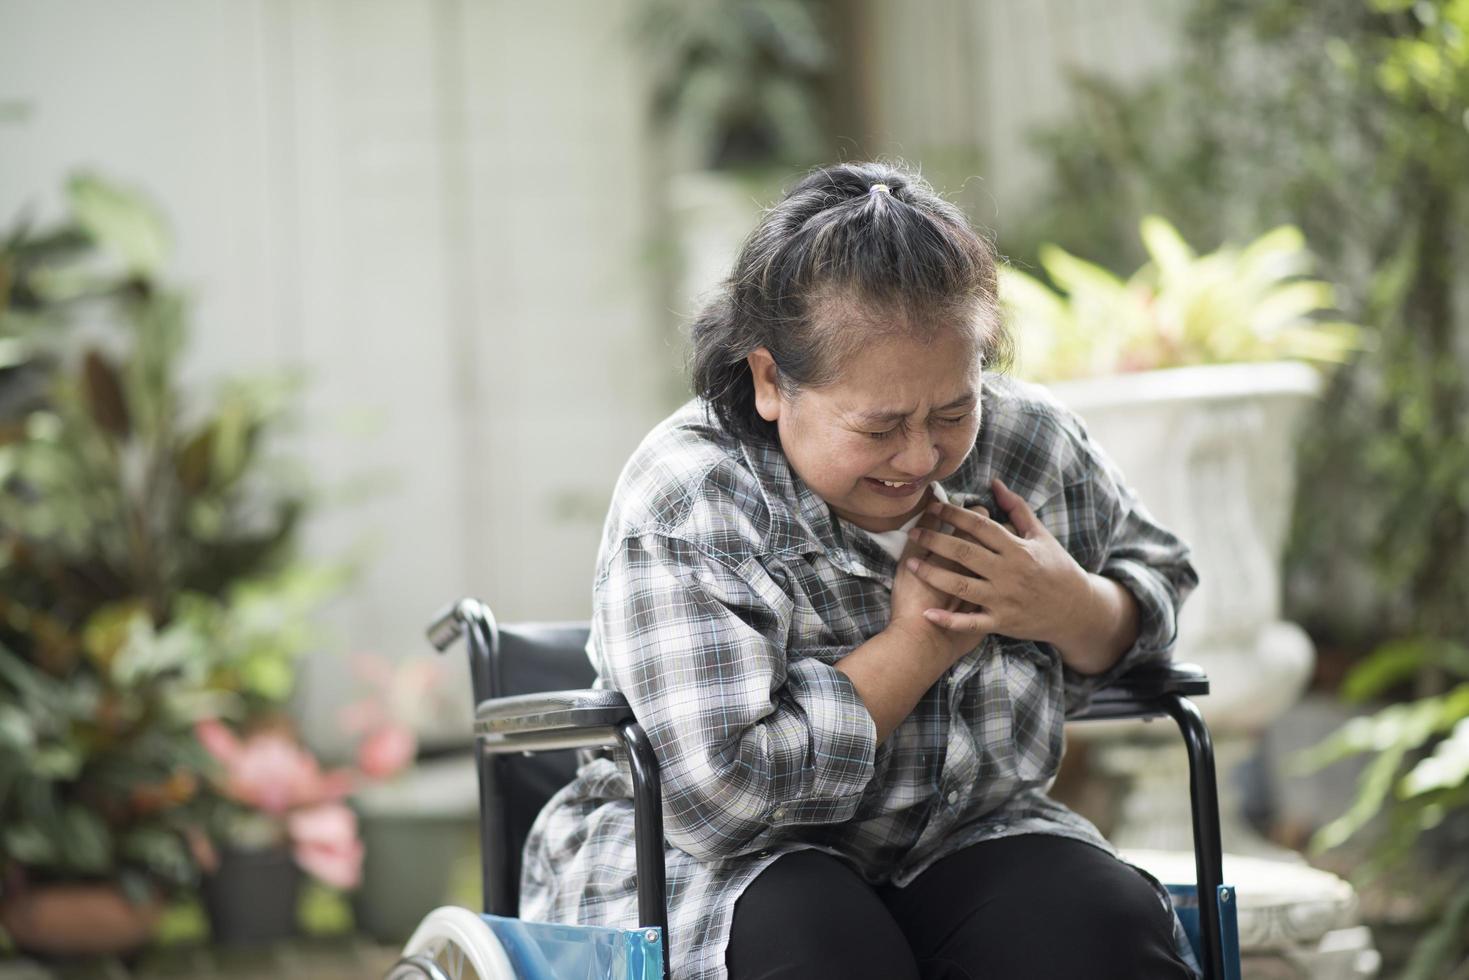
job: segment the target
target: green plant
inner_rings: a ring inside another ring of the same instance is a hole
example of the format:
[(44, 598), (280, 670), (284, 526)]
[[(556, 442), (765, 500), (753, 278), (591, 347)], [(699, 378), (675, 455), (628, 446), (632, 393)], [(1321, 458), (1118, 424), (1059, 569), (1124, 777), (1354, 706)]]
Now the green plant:
[(684, 141), (699, 166), (718, 168), (812, 161), (822, 154), (821, 88), (832, 58), (817, 6), (809, 0), (644, 0), (635, 25), (640, 42), (650, 58), (654, 90), (654, 118)]
[(1018, 341), (1020, 371), (1042, 381), (1199, 364), (1293, 358), (1341, 362), (1356, 348), (1358, 331), (1350, 324), (1320, 320), (1316, 315), (1334, 306), (1331, 285), (1305, 276), (1311, 264), (1300, 230), (1287, 226), (1274, 229), (1240, 250), (1226, 246), (1206, 255), (1197, 255), (1166, 220), (1150, 215), (1141, 222), (1141, 237), (1150, 260), (1126, 280), (1055, 245), (1041, 246), (1038, 260), (1060, 292), (1012, 266), (1001, 268), (1000, 293)]
[[(1376, 875), (1408, 862), (1427, 834), (1457, 820), (1462, 830), (1469, 807), (1469, 645), (1461, 642), (1414, 639), (1385, 645), (1355, 667), (1343, 686), (1343, 697), (1360, 704), (1429, 669), (1455, 680), (1444, 692), (1401, 703), (1391, 703), (1372, 714), (1354, 719), (1296, 760), (1300, 770), (1317, 769), (1354, 756), (1372, 756), (1360, 777), (1355, 798), (1346, 812), (1317, 831), (1311, 846), (1318, 851), (1340, 846), (1382, 817), (1374, 851), (1365, 876)], [(1431, 858), (1438, 873), (1437, 898), (1444, 910), (1436, 924), (1422, 936), (1405, 976), (1423, 978), (1460, 974), (1469, 961), (1469, 861), (1463, 848), (1449, 843)]]
[(1463, 0), (1329, 0), (1305, 5), (1285, 0), (1192, 0), (1176, 66), (1141, 85), (1124, 88), (1092, 77), (1076, 80), (1076, 115), (1037, 138), (1051, 163), (1050, 192), (1031, 210), (1034, 224), (1005, 243), (1022, 267), (1035, 260), (1038, 240), (1055, 241), (1118, 272), (1140, 261), (1133, 229), (1140, 213), (1167, 213), (1191, 242), (1239, 241), (1286, 219), (1302, 229), (1319, 259), (1319, 274), (1336, 288), (1336, 306), (1372, 332), (1373, 349), (1335, 373), (1300, 451), (1299, 498), (1287, 560), (1287, 610), (1324, 646), (1360, 651), (1401, 636), (1469, 636), (1469, 468), (1469, 307), (1458, 270), (1469, 264), (1469, 183), (1461, 178), (1469, 169), (1469, 67), (1465, 67), (1469, 14)]
[[(1192, 241), (1219, 241), (1290, 219), (1317, 248), (1324, 278), (1337, 286), (1337, 305), (1372, 331), (1374, 348), (1337, 372), (1301, 449), (1298, 500), (1288, 561), (1287, 614), (1305, 623), (1321, 646), (1376, 652), (1360, 665), (1347, 689), (1378, 689), (1364, 680), (1393, 663), (1396, 696), (1418, 696), (1342, 733), (1332, 752), (1378, 752), (1357, 802), (1320, 840), (1325, 844), (1363, 833), (1370, 815), (1382, 809), (1389, 831), (1377, 864), (1387, 867), (1406, 852), (1428, 821), (1451, 827), (1469, 822), (1469, 792), (1450, 780), (1429, 790), (1422, 773), (1457, 772), (1422, 758), (1461, 759), (1459, 655), (1469, 628), (1469, 299), (1461, 272), (1469, 261), (1469, 34), (1469, 4), (1462, 0), (1193, 0), (1178, 67), (1139, 88), (1124, 89), (1093, 79), (1080, 80), (1077, 118), (1042, 138), (1054, 164), (1054, 195), (1037, 213), (1037, 226), (1081, 254), (1123, 264), (1133, 260), (1130, 223), (1148, 211), (1171, 214)], [(1459, 860), (1439, 862), (1445, 884), (1441, 921), (1419, 946), (1409, 975), (1429, 976), (1445, 964), (1462, 961), (1469, 869)], [(1011, 251), (1029, 257), (1034, 247), (1015, 241)]]
[(307, 616), (340, 583), (341, 570), (302, 563), (295, 553), (296, 530), (311, 498), (298, 477), (273, 454), (271, 436), (285, 418), (295, 384), (282, 379), (234, 380), (202, 412), (177, 383), (187, 324), (187, 301), (161, 279), (169, 240), (160, 217), (137, 197), (99, 180), (79, 176), (67, 185), (68, 218), (59, 227), (37, 231), (23, 221), (0, 248), (0, 549), (0, 834), (7, 873), (38, 879), (114, 876), (134, 892), (192, 883), (199, 868), (189, 840), (212, 802), (195, 775), (205, 760), (192, 731), (197, 719), (224, 714), (244, 718), (277, 708), (292, 690), (294, 659), (312, 639)]

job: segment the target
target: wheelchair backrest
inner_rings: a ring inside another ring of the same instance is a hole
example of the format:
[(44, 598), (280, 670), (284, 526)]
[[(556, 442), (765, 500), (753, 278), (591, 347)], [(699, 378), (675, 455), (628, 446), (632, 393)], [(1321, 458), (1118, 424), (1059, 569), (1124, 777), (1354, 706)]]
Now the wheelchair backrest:
[[(496, 697), (591, 687), (596, 677), (584, 650), (590, 628), (584, 623), (529, 623), (509, 624), (499, 627), (496, 662), (492, 663)], [(505, 805), (503, 814), (481, 814), (481, 820), (498, 821), (504, 854), (505, 893), (516, 907), (509, 914), (518, 914), (518, 894), (522, 850), (532, 824), (550, 797), (572, 780), (578, 764), (574, 750), (494, 757), (492, 769)]]

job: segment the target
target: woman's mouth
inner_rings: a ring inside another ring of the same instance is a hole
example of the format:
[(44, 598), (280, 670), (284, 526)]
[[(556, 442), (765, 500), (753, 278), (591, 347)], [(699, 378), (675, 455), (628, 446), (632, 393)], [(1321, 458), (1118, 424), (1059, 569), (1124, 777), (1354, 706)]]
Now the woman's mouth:
[(928, 480), (920, 480), (904, 483), (868, 478), (863, 478), (865, 484), (875, 492), (885, 496), (900, 498), (910, 496), (925, 489), (927, 485)]

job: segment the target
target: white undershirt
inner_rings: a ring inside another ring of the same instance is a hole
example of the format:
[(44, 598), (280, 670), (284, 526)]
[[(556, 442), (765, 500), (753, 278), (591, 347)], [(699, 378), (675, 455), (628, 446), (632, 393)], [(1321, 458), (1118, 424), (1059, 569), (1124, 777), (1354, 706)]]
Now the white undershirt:
[[(875, 532), (859, 528), (897, 561), (900, 557), (907, 544), (907, 534), (923, 516), (925, 511), (921, 511), (899, 528), (882, 532)], [(936, 482), (929, 485), (933, 497), (941, 502), (947, 503), (949, 499), (942, 485)]]

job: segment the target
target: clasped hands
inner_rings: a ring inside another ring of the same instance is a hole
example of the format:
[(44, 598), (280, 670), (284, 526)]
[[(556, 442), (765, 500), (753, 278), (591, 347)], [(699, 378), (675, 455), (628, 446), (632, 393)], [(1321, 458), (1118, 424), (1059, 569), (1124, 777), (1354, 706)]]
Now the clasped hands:
[[(922, 607), (921, 616), (947, 633), (951, 641), (970, 650), (988, 633), (1063, 646), (1074, 639), (1071, 634), (1093, 594), (1091, 578), (1046, 528), (1026, 502), (997, 479), (992, 484), (996, 503), (1007, 513), (1008, 525), (995, 521), (984, 508), (969, 509), (934, 501), (912, 532), (894, 586), (895, 597), (902, 591), (909, 609)], [(928, 586), (921, 600), (902, 579), (910, 574)]]

